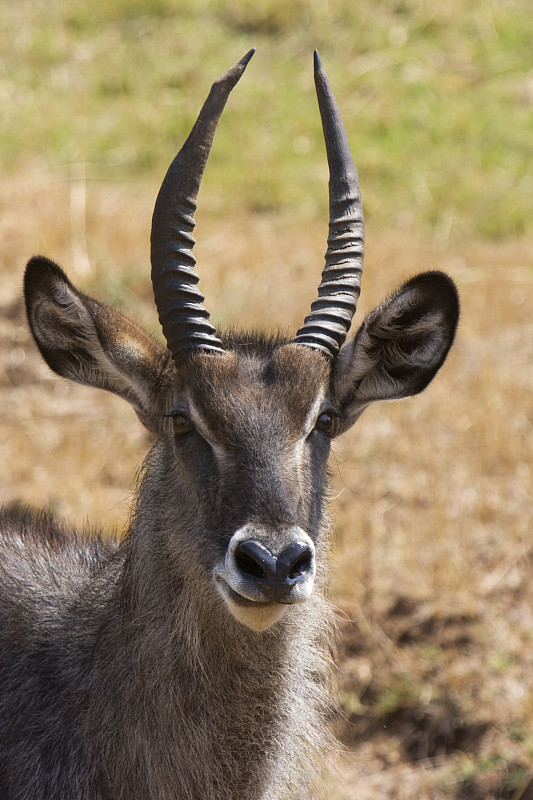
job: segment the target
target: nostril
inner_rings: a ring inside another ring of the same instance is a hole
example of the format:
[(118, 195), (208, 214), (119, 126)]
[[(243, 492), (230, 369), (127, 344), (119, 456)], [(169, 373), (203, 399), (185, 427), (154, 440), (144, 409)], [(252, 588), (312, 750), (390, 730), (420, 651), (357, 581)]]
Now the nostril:
[(301, 542), (293, 542), (278, 556), (277, 563), (277, 577), (278, 581), (283, 581), (288, 579), (295, 580), (311, 572), (313, 568), (313, 553), (308, 544)]
[(251, 556), (239, 549), (235, 556), (235, 560), (238, 567), (241, 572), (248, 574), (256, 578), (264, 578), (265, 574), (261, 566), (256, 562), (255, 562)]
[(254, 540), (246, 540), (238, 543), (234, 556), (236, 564), (241, 572), (259, 580), (263, 579), (274, 580), (276, 576), (276, 559), (265, 546)]
[(294, 579), (308, 572), (311, 566), (311, 553), (309, 552), (299, 558), (292, 566), (289, 571), (287, 577)]

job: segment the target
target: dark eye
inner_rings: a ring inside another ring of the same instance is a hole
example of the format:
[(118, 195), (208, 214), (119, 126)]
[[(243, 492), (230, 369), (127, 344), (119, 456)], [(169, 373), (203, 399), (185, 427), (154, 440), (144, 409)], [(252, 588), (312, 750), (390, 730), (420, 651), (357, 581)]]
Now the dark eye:
[(194, 427), (192, 422), (185, 414), (181, 413), (171, 415), (172, 424), (173, 432), (175, 436), (182, 436), (192, 431)]
[(315, 426), (315, 428), (321, 431), (328, 436), (332, 436), (335, 430), (335, 424), (336, 420), (335, 416), (332, 412), (326, 411), (321, 413), (317, 419)]

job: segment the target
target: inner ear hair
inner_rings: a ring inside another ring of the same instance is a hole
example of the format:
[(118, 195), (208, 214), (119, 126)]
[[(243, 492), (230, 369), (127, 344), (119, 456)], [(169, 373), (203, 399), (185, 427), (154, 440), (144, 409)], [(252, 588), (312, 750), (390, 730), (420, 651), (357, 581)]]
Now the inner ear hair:
[(382, 399), (397, 399), (417, 394), (427, 386), (443, 364), (455, 335), (459, 312), (458, 294), (453, 281), (441, 272), (429, 272), (416, 276), (407, 282), (367, 316), (355, 338), (342, 349), (334, 369), (334, 391), (341, 408), (345, 409), (351, 421), (370, 403)]

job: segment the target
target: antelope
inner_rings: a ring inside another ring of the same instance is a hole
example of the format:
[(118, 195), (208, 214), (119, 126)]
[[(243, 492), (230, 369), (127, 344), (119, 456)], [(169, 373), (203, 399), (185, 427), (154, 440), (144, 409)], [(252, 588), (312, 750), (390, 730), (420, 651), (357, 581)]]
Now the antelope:
[(30, 330), (47, 365), (60, 376), (125, 397), (156, 441), (144, 462), (128, 529), (120, 541), (111, 542), (89, 529), (77, 533), (48, 514), (10, 505), (2, 511), (0, 529), (0, 797), (9, 800), (273, 800), (308, 797), (316, 766), (333, 745), (326, 726), (332, 707), (330, 686), (332, 611), (326, 596), (328, 533), (328, 457), (332, 440), (347, 431), (373, 401), (413, 396), (425, 388), (442, 365), (453, 341), (459, 312), (457, 292), (451, 279), (441, 272), (427, 272), (410, 279), (367, 316), (355, 336), (345, 343), (359, 294), (363, 260), (364, 226), (359, 183), (341, 117), (324, 69), (315, 51), (315, 80), (330, 173), (328, 246), (317, 299), (294, 338), (235, 330), (218, 334), (197, 287), (193, 233), (197, 194), (223, 107), (253, 54), (253, 49), (214, 83), (190, 135), (169, 168), (158, 195), (152, 219), (151, 256), (154, 297), (167, 346), (158, 343), (120, 313), (77, 290), (57, 264), (40, 255), (30, 259), (25, 272), (24, 293)]

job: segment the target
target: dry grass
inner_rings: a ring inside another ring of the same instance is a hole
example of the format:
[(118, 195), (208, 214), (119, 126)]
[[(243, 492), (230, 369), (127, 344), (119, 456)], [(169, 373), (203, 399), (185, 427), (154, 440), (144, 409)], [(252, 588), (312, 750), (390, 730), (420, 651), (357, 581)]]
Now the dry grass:
[[(429, 266), (447, 268), (460, 285), (463, 319), (455, 349), (433, 385), (417, 399), (370, 409), (351, 433), (334, 447), (336, 536), (333, 554), (333, 599), (342, 611), (342, 695), (346, 718), (338, 730), (350, 752), (325, 785), (329, 800), (376, 798), (519, 798), (518, 787), (533, 766), (531, 678), (533, 671), (533, 539), (531, 535), (531, 451), (533, 432), (533, 273), (530, 241), (462, 244), (458, 251), (437, 241), (421, 241), (397, 231), (383, 237), (370, 229), (361, 310), (367, 310), (404, 277)], [(37, 250), (55, 256), (83, 289), (94, 289), (132, 313), (154, 332), (157, 328), (148, 283), (148, 232), (153, 187), (86, 186), (79, 175), (67, 180), (45, 173), (21, 177), (0, 193), (0, 268), (1, 272), (0, 369), (3, 409), (0, 419), (0, 451), (4, 465), (0, 498), (49, 505), (79, 523), (88, 519), (109, 528), (125, 523), (134, 473), (149, 443), (131, 410), (118, 399), (69, 384), (52, 376), (40, 362), (25, 325), (19, 292), (25, 258)], [(215, 219), (201, 219), (198, 251), (202, 283), (215, 319), (295, 330), (314, 294), (325, 243), (325, 225), (289, 231), (276, 217), (251, 217), (223, 227)]]

